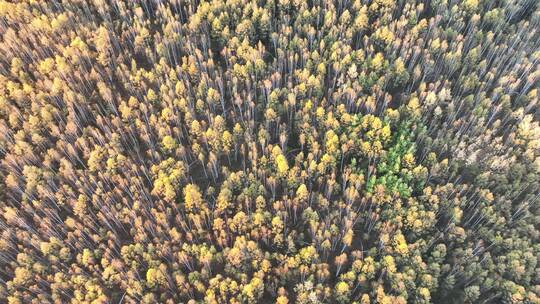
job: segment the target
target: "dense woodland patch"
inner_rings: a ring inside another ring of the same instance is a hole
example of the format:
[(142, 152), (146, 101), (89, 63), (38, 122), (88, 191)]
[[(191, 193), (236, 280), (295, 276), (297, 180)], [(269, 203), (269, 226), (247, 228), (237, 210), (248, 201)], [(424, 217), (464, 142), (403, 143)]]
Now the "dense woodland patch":
[(540, 205), (540, 114), (538, 110), (540, 75), (540, 4), (535, 0), (433, 0), (325, 0), (231, 1), (161, 0), (116, 1), (96, 0), (0, 1), (0, 303), (24, 303), (540, 303)]

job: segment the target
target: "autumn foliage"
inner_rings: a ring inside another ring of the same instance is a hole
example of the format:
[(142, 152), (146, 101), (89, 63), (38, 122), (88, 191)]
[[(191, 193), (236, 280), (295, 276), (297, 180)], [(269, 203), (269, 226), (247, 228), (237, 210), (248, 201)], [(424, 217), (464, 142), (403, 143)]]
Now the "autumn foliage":
[(540, 4), (527, 0), (336, 0), (214, 0), (126, 1), (98, 0), (0, 1), (0, 303), (220, 303), (393, 303), (540, 303), (540, 111)]

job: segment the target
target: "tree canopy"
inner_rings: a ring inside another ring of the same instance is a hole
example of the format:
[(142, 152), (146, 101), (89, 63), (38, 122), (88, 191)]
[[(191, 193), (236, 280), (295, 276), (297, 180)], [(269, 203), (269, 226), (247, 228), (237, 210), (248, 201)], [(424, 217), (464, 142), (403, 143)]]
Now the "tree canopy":
[(131, 0), (0, 1), (0, 303), (278, 303), (540, 303), (540, 108), (540, 3), (529, 0), (308, 0)]

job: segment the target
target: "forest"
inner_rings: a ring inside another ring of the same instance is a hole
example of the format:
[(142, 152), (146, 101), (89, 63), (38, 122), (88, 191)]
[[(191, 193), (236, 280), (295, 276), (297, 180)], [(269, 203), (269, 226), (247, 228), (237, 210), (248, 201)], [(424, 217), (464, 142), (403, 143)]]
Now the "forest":
[(405, 304), (540, 303), (540, 0), (0, 0), (0, 304), (88, 303), (283, 304)]

